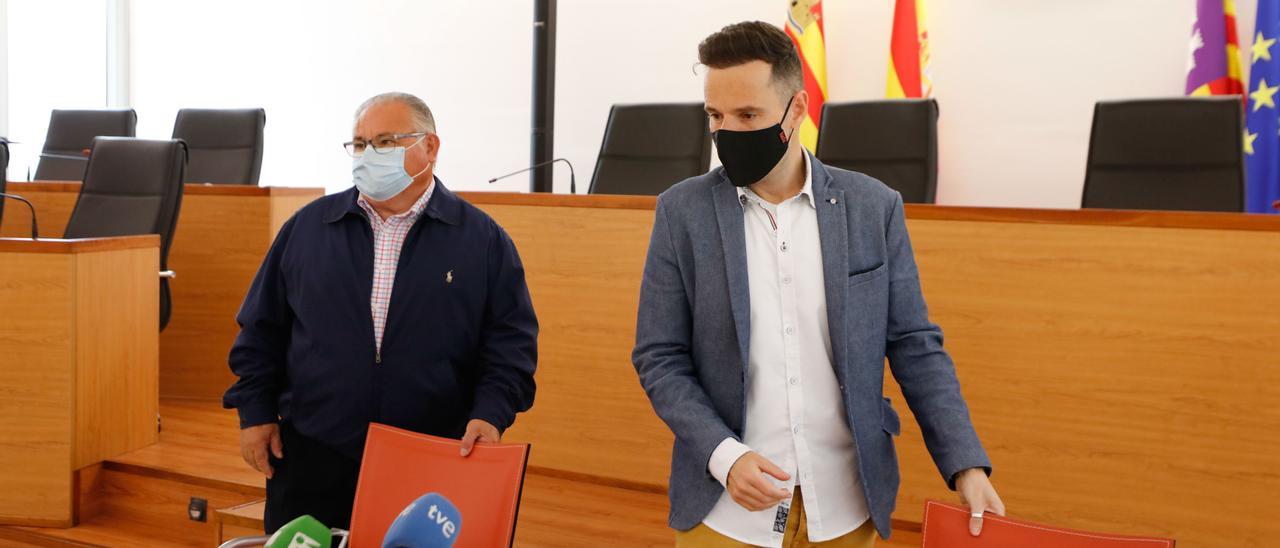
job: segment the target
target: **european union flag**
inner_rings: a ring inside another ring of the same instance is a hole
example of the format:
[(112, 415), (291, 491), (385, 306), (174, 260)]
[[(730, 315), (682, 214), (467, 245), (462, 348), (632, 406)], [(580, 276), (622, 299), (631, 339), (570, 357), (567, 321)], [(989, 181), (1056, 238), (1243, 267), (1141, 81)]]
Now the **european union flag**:
[(1274, 48), (1280, 35), (1280, 0), (1259, 0), (1254, 41), (1251, 50), (1252, 63), (1251, 67), (1245, 142), (1247, 173), (1247, 211), (1255, 213), (1280, 213), (1280, 111), (1276, 108), (1277, 93), (1280, 89), (1280, 60), (1274, 57), (1280, 54), (1280, 48)]

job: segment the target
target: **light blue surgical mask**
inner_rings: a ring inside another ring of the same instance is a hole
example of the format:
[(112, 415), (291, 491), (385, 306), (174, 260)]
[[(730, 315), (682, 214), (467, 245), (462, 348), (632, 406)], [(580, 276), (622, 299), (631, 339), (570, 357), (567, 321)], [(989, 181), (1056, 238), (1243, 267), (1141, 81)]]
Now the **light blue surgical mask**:
[[(430, 169), (430, 164), (417, 174), (411, 175), (405, 170), (404, 162), (407, 147), (395, 147), (386, 151), (375, 151), (370, 147), (358, 157), (353, 158), (352, 169), (354, 184), (361, 193), (375, 201), (384, 201), (393, 197), (404, 191), (413, 181), (413, 179)], [(410, 146), (417, 146), (421, 141)]]

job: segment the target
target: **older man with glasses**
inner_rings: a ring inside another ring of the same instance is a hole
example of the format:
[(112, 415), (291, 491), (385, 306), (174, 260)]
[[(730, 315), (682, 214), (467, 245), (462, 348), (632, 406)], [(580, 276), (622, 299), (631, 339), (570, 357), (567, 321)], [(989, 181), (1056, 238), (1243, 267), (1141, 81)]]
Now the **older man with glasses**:
[(357, 109), (352, 141), (343, 144), (352, 158), (353, 188), (312, 202), (285, 223), (260, 268), (236, 318), (242, 328), (229, 356), (230, 369), (240, 378), (224, 396), (224, 406), (238, 409), (244, 461), (267, 476), (266, 530), (270, 532), (307, 513), (329, 526), (348, 528), (366, 432), (370, 421), (461, 440), (463, 457), (479, 442), (497, 442), (516, 415), (533, 405), (537, 324), (518, 252), (506, 232), (487, 215), (446, 189), (433, 172), (441, 144), (430, 109), (420, 98), (404, 93), (385, 93), (369, 99)]

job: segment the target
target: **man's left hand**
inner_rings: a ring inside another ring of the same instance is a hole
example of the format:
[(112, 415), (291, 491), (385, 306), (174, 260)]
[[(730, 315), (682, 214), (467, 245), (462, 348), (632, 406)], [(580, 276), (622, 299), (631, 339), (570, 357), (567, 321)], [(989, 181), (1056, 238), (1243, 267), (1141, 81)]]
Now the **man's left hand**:
[(984, 470), (977, 468), (972, 468), (959, 473), (956, 482), (956, 487), (962, 503), (968, 506), (971, 512), (970, 527), (970, 534), (977, 537), (981, 532), (983, 520), (981, 516), (985, 511), (1001, 516), (1005, 516), (1005, 508)]
[(480, 442), (496, 443), (500, 441), (501, 436), (497, 428), (491, 424), (479, 419), (472, 419), (468, 423), (464, 434), (461, 439), (461, 456), (466, 457), (471, 453), (475, 443)]

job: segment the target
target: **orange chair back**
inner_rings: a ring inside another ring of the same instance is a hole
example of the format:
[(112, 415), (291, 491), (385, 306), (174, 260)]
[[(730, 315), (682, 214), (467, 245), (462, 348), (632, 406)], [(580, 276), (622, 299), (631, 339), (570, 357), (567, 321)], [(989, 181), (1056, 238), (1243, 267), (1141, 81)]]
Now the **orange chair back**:
[(968, 529), (971, 514), (966, 508), (931, 500), (926, 502), (924, 515), (922, 548), (1022, 548), (1026, 547), (1049, 548), (1173, 548), (1175, 543), (1170, 539), (1147, 537), (1138, 537), (1080, 531), (1054, 527), (987, 514), (980, 537), (971, 536)]
[(352, 514), (350, 548), (378, 548), (391, 524), (405, 507), (426, 493), (437, 492), (456, 505), (461, 517), (461, 524), (455, 544), (456, 548), (508, 546), (512, 543), (529, 448), (528, 444), (477, 444), (469, 457), (460, 457), (460, 443), (455, 440), (420, 434), (376, 423), (370, 425)]

